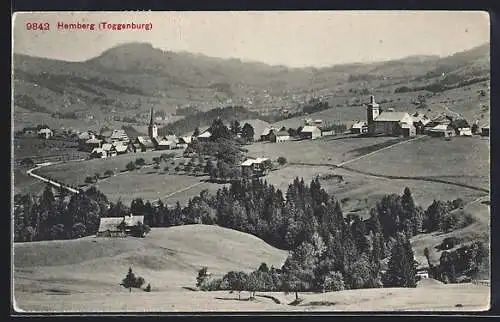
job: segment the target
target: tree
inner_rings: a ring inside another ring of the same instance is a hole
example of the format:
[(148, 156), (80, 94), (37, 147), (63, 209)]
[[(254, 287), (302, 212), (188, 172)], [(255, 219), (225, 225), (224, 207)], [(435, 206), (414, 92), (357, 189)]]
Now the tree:
[(131, 171), (135, 170), (136, 168), (136, 166), (134, 162), (133, 161), (129, 161), (131, 162), (127, 163), (126, 168), (126, 170)]
[(139, 167), (144, 166), (145, 164), (145, 160), (142, 158), (137, 158), (135, 161), (135, 165)]
[(235, 136), (239, 133), (240, 133), (242, 129), (240, 123), (239, 124), (238, 120), (233, 120), (235, 121), (231, 122), (230, 130), (233, 135)]
[(410, 189), (407, 187), (405, 187), (403, 195), (401, 198), (402, 214), (401, 218), (402, 230), (412, 233), (414, 232), (416, 224), (416, 208)]
[(246, 282), (246, 288), (250, 293), (250, 297), (251, 299), (255, 298), (255, 292), (263, 289), (264, 287), (264, 275), (265, 273), (258, 271), (252, 271), (248, 276)]
[(200, 131), (198, 127), (196, 127), (192, 135), (194, 137), (196, 137), (200, 135)]
[(341, 272), (336, 271), (334, 272), (330, 272), (325, 278), (323, 284), (323, 291), (340, 291), (345, 289), (344, 281), (343, 276)]
[(385, 277), (385, 285), (391, 287), (416, 287), (416, 263), (410, 243), (407, 237), (402, 234), (398, 234), (395, 245), (393, 246), (391, 256), (389, 260), (388, 267)]
[(208, 130), (211, 134), (210, 140), (211, 139), (212, 141), (216, 141), (219, 139), (230, 139), (231, 137), (231, 133), (230, 131), (220, 118), (218, 118), (213, 121), (211, 126)]
[(79, 222), (75, 224), (74, 224), (72, 228), (72, 232), (71, 237), (74, 238), (80, 238), (85, 236), (86, 229), (85, 225)]
[(479, 127), (477, 123), (474, 123), (471, 128), (471, 132), (474, 134), (477, 134), (479, 131)]
[(245, 123), (242, 128), (241, 132), (241, 136), (248, 142), (253, 142), (255, 133), (254, 132), (254, 128), (249, 123)]
[(202, 267), (198, 272), (197, 281), (196, 286), (199, 287), (206, 281), (209, 275), (208, 274), (207, 267)]
[(279, 157), (278, 157), (277, 161), (279, 165), (283, 166), (284, 165), (287, 163), (287, 159), (285, 157), (281, 156)]
[(258, 269), (258, 271), (266, 273), (270, 272), (269, 271), (269, 269), (266, 263), (264, 262), (262, 262)]
[(238, 291), (238, 298), (241, 299), (241, 291), (242, 291), (246, 288), (247, 284), (248, 275), (247, 274), (243, 272), (238, 272), (232, 271), (227, 274), (226, 275), (223, 279), (226, 279), (228, 283), (231, 290), (234, 291)]
[(124, 287), (129, 289), (129, 292), (131, 292), (132, 287), (135, 287), (136, 276), (135, 275), (133, 272), (131, 267), (130, 266), (128, 272), (126, 276), (122, 281), (121, 285)]
[(149, 282), (148, 284), (144, 290), (144, 291), (149, 292), (151, 292), (151, 286)]

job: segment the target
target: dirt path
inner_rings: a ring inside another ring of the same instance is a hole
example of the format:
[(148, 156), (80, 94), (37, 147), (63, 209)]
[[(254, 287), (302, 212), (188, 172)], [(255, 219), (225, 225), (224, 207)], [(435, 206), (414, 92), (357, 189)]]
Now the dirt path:
[[(37, 170), (43, 167), (59, 163), (61, 162), (57, 162), (51, 163), (53, 162), (46, 162), (48, 163), (44, 163), (40, 164), (33, 168), (26, 171), (27, 174), (32, 177), (42, 181), (50, 184), (58, 188), (62, 188), (71, 192), (74, 193), (78, 194), (80, 192), (79, 191), (73, 188), (63, 184), (54, 181), (49, 179), (50, 178), (43, 177), (39, 175), (33, 173), (34, 170)], [(70, 160), (73, 161), (82, 161), (80, 160)]]
[(178, 193), (186, 191), (191, 189), (195, 187), (204, 183), (205, 182), (201, 181), (186, 187), (173, 192), (166, 195), (160, 198), (168, 198)]

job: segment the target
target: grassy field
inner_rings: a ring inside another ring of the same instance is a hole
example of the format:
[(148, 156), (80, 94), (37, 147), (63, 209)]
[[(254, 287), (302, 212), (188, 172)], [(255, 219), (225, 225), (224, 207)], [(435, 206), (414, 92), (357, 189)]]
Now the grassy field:
[(45, 183), (26, 174), (26, 169), (23, 167), (16, 167), (13, 172), (13, 190), (14, 194), (26, 194), (28, 193), (37, 195), (41, 193), (44, 189), (46, 185)]
[(442, 139), (428, 137), (408, 144), (404, 144), (374, 155), (368, 158), (364, 158), (349, 164), (350, 168), (383, 175), (439, 178), (444, 180), (472, 185), (489, 190), (490, 165), (489, 160), (489, 140), (479, 137), (454, 137), (450, 142)]
[[(236, 300), (237, 295), (226, 292), (196, 292), (186, 289), (194, 286), (197, 269), (202, 266), (208, 266), (209, 271), (218, 276), (230, 270), (252, 271), (262, 262), (279, 267), (287, 256), (286, 252), (273, 248), (254, 236), (215, 226), (192, 225), (153, 229), (146, 239), (125, 238), (121, 239), (86, 237), (78, 240), (41, 242), (14, 244), (14, 292), (16, 308), (28, 311), (76, 312), (83, 311), (107, 312), (114, 311), (266, 311), (341, 311), (402, 310), (483, 310), (488, 308), (489, 298), (489, 287), (470, 284), (444, 285), (430, 280), (413, 289), (401, 289), (397, 288), (354, 290), (319, 294), (302, 292), (299, 296), (305, 300), (299, 305), (287, 305), (294, 300), (294, 294), (272, 293), (256, 293), (277, 298), (280, 304), (259, 296), (255, 301)], [(132, 294), (118, 284), (130, 266), (152, 286), (151, 294), (135, 289)], [(248, 293), (242, 292), (242, 299), (248, 298)]]
[(94, 159), (77, 162), (71, 162), (52, 165), (44, 167), (34, 172), (40, 175), (56, 179), (70, 185), (77, 185), (84, 184), (85, 178), (88, 176), (92, 176), (96, 173), (102, 175), (107, 170), (112, 170), (117, 173), (125, 169), (126, 164), (131, 161), (135, 162), (136, 158), (143, 158), (147, 164), (152, 163), (152, 157), (158, 157), (164, 153), (170, 153), (174, 152), (178, 155), (182, 154), (182, 150), (174, 150), (170, 151), (153, 151), (145, 152), (129, 153), (105, 159)]
[(115, 201), (121, 199), (125, 204), (129, 204), (133, 199), (140, 197), (151, 201), (161, 199), (165, 204), (174, 205), (177, 200), (183, 205), (191, 198), (199, 194), (206, 189), (210, 192), (215, 193), (222, 185), (202, 181), (208, 177), (199, 177), (175, 174), (166, 174), (160, 170), (155, 170), (151, 168), (147, 168), (128, 173), (121, 174), (98, 181), (96, 187), (106, 195), (109, 200)]
[(252, 145), (248, 146), (248, 155), (252, 157), (267, 157), (275, 159), (283, 155), (289, 163), (303, 163), (316, 165), (327, 164), (337, 164), (354, 158), (366, 153), (370, 152), (371, 147), (392, 144), (404, 140), (391, 137), (378, 137), (374, 138), (360, 137), (345, 138), (339, 139), (334, 136), (312, 140), (290, 141), (282, 143), (271, 143), (259, 142)]
[[(264, 178), (270, 183), (281, 189), (285, 193), (289, 184), (295, 177), (304, 178), (305, 183), (310, 183), (311, 179), (318, 176), (322, 186), (326, 191), (342, 201), (342, 208), (345, 214), (350, 213), (354, 213), (364, 217), (369, 216), (369, 211), (384, 195), (394, 193), (401, 195), (405, 187), (410, 188), (415, 201), (419, 205), (425, 209), (432, 203), (434, 199), (445, 200), (451, 200), (461, 197), (466, 203), (484, 195), (485, 193), (462, 187), (442, 183), (419, 181), (421, 180), (389, 179), (376, 177), (355, 173), (342, 169), (323, 166), (307, 166), (290, 165), (270, 173)], [(344, 182), (339, 182), (335, 175), (339, 175), (343, 177)]]

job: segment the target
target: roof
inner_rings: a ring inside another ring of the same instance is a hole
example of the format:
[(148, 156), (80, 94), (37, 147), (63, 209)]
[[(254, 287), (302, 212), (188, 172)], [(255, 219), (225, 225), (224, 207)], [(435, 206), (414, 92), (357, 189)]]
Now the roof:
[(88, 140), (84, 143), (89, 144), (99, 144), (103, 141), (101, 140), (96, 138), (92, 138)]
[(119, 152), (123, 152), (127, 150), (128, 146), (127, 145), (123, 145), (119, 144), (114, 146), (116, 151)]
[(113, 132), (110, 137), (112, 139), (125, 140), (129, 139), (129, 138), (126, 132), (122, 129), (117, 129), (119, 130), (113, 130)]
[(44, 129), (40, 129), (38, 132), (39, 134), (44, 133), (52, 133), (52, 130), (48, 128), (42, 128)]
[(106, 151), (110, 151), (113, 146), (111, 143), (106, 143), (102, 145), (102, 149)]
[(377, 117), (376, 117), (374, 121), (391, 122), (398, 122), (405, 121), (405, 122), (410, 120), (410, 115), (406, 112), (383, 112)]
[(105, 150), (102, 148), (94, 148), (91, 152), (91, 154), (98, 153), (98, 154), (103, 153), (105, 153)]
[(103, 137), (110, 137), (112, 135), (112, 131), (110, 130), (103, 130), (105, 131), (101, 131), (100, 135)]
[(100, 218), (100, 222), (98, 232), (104, 232), (108, 230), (111, 231), (121, 231), (118, 227), (121, 223), (123, 221), (123, 217), (112, 217), (108, 218)]
[(276, 136), (288, 136), (291, 135), (287, 132), (289, 131), (278, 131), (280, 132), (276, 133)]
[(429, 131), (444, 131), (449, 130), (449, 128), (447, 124), (439, 124), (435, 126)]
[(304, 126), (302, 130), (300, 131), (303, 132), (309, 132), (320, 131), (320, 129), (318, 127), (314, 126)]
[(367, 126), (366, 122), (362, 121), (359, 121), (355, 122), (352, 126), (352, 128), (361, 128), (365, 126)]
[(179, 138), (175, 135), (168, 135), (164, 137), (165, 140), (175, 142), (173, 143), (177, 143), (179, 142)]
[(137, 138), (137, 142), (146, 147), (154, 147), (154, 145), (152, 141), (149, 137), (142, 136), (138, 136)]
[(211, 137), (211, 133), (208, 131), (206, 131), (201, 134), (196, 137), (200, 138), (209, 138)]
[(192, 136), (185, 136), (178, 139), (181, 141), (183, 141), (183, 143), (191, 143), (192, 139)]
[(272, 127), (268, 128), (270, 127), (266, 127), (261, 134), (261, 135), (266, 136), (270, 134), (272, 130), (273, 132), (276, 131), (276, 129)]
[(251, 166), (254, 162), (256, 160), (252, 159), (249, 159), (241, 163), (241, 166)]
[(127, 226), (132, 226), (136, 225), (139, 222), (144, 223), (144, 216), (138, 216), (131, 215), (127, 216), (124, 216), (126, 217), (122, 218), (125, 222)]

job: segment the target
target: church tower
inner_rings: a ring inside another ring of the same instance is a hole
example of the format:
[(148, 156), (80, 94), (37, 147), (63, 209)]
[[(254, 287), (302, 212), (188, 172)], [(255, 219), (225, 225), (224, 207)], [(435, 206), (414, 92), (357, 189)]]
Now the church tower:
[(157, 126), (154, 122), (154, 115), (153, 108), (151, 108), (150, 117), (150, 122), (148, 126), (148, 134), (150, 138), (151, 139), (156, 138), (158, 135), (158, 131)]
[(369, 133), (374, 133), (374, 122), (373, 122), (380, 114), (380, 108), (378, 103), (376, 103), (373, 95), (371, 95), (370, 98), (370, 102), (367, 106), (367, 121), (368, 129)]

